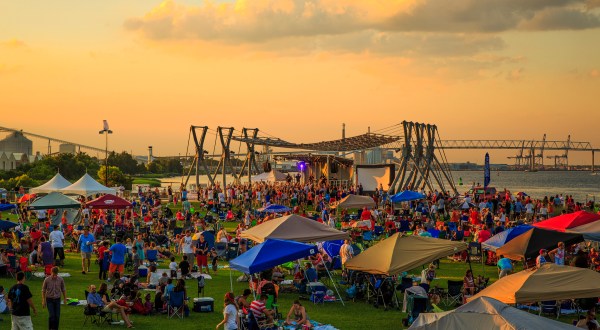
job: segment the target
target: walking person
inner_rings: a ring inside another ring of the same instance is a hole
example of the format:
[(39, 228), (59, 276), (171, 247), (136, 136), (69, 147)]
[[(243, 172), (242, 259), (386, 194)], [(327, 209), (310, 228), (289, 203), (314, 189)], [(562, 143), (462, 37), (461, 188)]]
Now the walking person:
[(12, 326), (12, 330), (32, 330), (33, 326), (30, 311), (30, 307), (33, 311), (34, 315), (37, 315), (37, 311), (32, 299), (32, 295), (28, 286), (24, 284), (25, 280), (25, 272), (18, 272), (16, 276), (17, 284), (10, 288), (8, 295), (8, 306), (11, 312)]
[(238, 307), (235, 302), (234, 296), (232, 292), (225, 293), (224, 302), (224, 308), (223, 312), (224, 318), (220, 323), (216, 325), (216, 329), (218, 329), (223, 325), (225, 330), (238, 330), (238, 321), (239, 321), (237, 316), (238, 312)]
[(55, 225), (53, 231), (49, 235), (49, 240), (51, 243), (54, 251), (54, 255), (53, 257), (56, 261), (58, 256), (59, 261), (60, 259), (59, 264), (62, 268), (64, 265), (65, 256), (64, 251), (64, 233), (60, 230), (58, 225)]
[(93, 250), (93, 244), (95, 243), (95, 239), (93, 235), (89, 231), (89, 227), (84, 227), (84, 233), (80, 235), (78, 242), (78, 250), (81, 251), (82, 263), (82, 274), (86, 275), (86, 272), (89, 272), (91, 261), (91, 257)]
[(60, 315), (61, 295), (63, 296), (63, 300), (65, 305), (67, 304), (66, 291), (64, 280), (58, 276), (59, 267), (53, 267), (50, 276), (45, 279), (42, 286), (42, 309), (47, 307), (49, 315), (49, 323), (48, 330), (57, 330), (59, 326)]

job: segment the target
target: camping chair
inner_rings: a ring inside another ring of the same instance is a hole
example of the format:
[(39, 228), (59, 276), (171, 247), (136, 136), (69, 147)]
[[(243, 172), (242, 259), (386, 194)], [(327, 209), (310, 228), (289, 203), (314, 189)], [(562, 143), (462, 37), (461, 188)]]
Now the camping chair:
[(103, 229), (103, 233), (104, 239), (112, 240), (112, 226), (110, 225), (104, 225)]
[(227, 243), (221, 242), (215, 242), (215, 245), (214, 245), (216, 253), (218, 258), (223, 259), (226, 257), (227, 253)]
[(167, 303), (167, 310), (168, 318), (172, 318), (177, 315), (182, 320), (184, 316), (184, 309), (185, 303), (184, 298), (184, 291), (177, 291), (179, 292), (172, 291), (169, 295)]
[(202, 297), (204, 297), (204, 293), (205, 281), (204, 276), (201, 275), (197, 277), (197, 294), (199, 298), (200, 296), (201, 292), (202, 293)]
[(402, 293), (404, 293), (406, 289), (411, 287), (413, 282), (412, 278), (408, 277), (402, 277), (401, 279), (401, 283), (395, 288), (398, 290)]
[(578, 316), (583, 314), (589, 310), (595, 310), (597, 306), (598, 299), (596, 298), (582, 298), (574, 300), (574, 303), (576, 307)]
[(543, 314), (549, 314), (556, 315), (557, 320), (560, 316), (561, 309), (561, 305), (556, 301), (542, 301), (540, 302), (539, 303), (539, 317)]
[(158, 250), (147, 250), (146, 253), (146, 258), (149, 262), (154, 263), (156, 263), (158, 259)]
[(16, 263), (16, 256), (12, 255), (8, 256), (8, 258), (9, 263), (7, 265), (7, 273), (11, 275), (14, 279), (16, 276), (16, 274), (18, 271)]
[[(93, 324), (100, 326), (105, 323), (110, 325), (114, 323), (118, 318), (118, 314), (110, 312), (105, 312), (97, 307), (92, 307), (87, 304), (84, 308), (84, 316), (85, 316), (83, 325), (85, 326), (88, 320)], [(83, 290), (87, 301), (87, 298), (89, 293), (87, 290)], [(117, 319), (114, 318), (114, 315), (117, 315)]]
[(448, 280), (448, 290), (445, 295), (445, 303), (448, 307), (449, 306), (453, 304), (459, 304), (462, 302), (463, 290), (463, 281), (458, 281)]
[(277, 319), (282, 319), (282, 316), (280, 312), (279, 314), (278, 308), (277, 299), (275, 295), (270, 294), (268, 295), (267, 296), (267, 300), (265, 304), (266, 308), (274, 311), (274, 318)]
[(373, 241), (373, 232), (371, 231), (364, 231), (362, 235), (362, 239), (365, 244), (366, 245), (367, 245)]
[(385, 231), (383, 226), (376, 225), (374, 229), (373, 234), (377, 237), (381, 236)]
[(428, 308), (429, 299), (426, 297), (422, 297), (410, 294), (407, 300), (407, 304), (408, 324), (406, 325), (411, 325), (418, 317), (422, 313), (427, 312)]
[(276, 327), (274, 323), (269, 323), (268, 324), (266, 320), (260, 320), (254, 316), (254, 315), (250, 310), (249, 313), (247, 317), (248, 319), (248, 330), (265, 330), (276, 329)]
[(481, 244), (476, 242), (470, 242), (468, 247), (468, 251), (470, 258), (471, 261), (479, 262), (482, 261), (482, 251)]

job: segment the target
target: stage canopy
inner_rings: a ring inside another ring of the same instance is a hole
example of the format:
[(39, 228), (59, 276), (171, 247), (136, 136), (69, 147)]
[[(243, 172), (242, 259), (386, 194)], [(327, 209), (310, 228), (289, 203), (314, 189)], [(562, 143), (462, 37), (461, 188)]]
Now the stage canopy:
[(397, 203), (410, 201), (423, 199), (427, 197), (425, 195), (415, 191), (406, 190), (401, 192), (394, 195), (390, 198), (392, 202)]
[(36, 187), (29, 190), (30, 193), (46, 193), (57, 192), (66, 187), (72, 184), (64, 178), (59, 172), (54, 177), (42, 185)]
[(343, 239), (348, 239), (348, 234), (308, 218), (293, 214), (264, 222), (241, 233), (241, 238), (248, 238), (259, 243), (269, 239), (274, 239), (291, 240), (301, 242), (316, 242)]
[(345, 267), (349, 269), (366, 272), (372, 274), (376, 274), (392, 276), (400, 273), (404, 271), (408, 271), (433, 261), (459, 252), (467, 249), (467, 243), (427, 237), (415, 236), (408, 236), (404, 237), (397, 233), (392, 236), (374, 245), (355, 257), (346, 262)]
[(61, 193), (57, 192), (52, 192), (47, 195), (36, 200), (29, 205), (27, 209), (34, 210), (57, 209), (67, 209), (80, 208), (82, 203)]
[(507, 305), (497, 300), (487, 297), (480, 297), (454, 310), (440, 313), (421, 313), (413, 323), (409, 329), (416, 330), (426, 329), (430, 330), (441, 329), (439, 330), (454, 329), (478, 329), (501, 330), (515, 329), (524, 330), (535, 330), (542, 329), (546, 330), (579, 329), (574, 326), (529, 313)]
[(529, 259), (539, 256), (539, 249), (544, 249), (551, 250), (557, 247), (558, 242), (564, 242), (566, 246), (584, 241), (583, 235), (575, 233), (565, 233), (533, 227), (532, 229), (523, 233), (496, 250), (498, 256), (503, 255), (508, 258), (515, 260)]
[(131, 208), (133, 205), (126, 200), (117, 196), (111, 194), (107, 194), (98, 198), (87, 203), (86, 206), (87, 208), (98, 209), (122, 209)]
[(600, 297), (600, 273), (594, 271), (589, 269), (566, 266), (561, 266), (550, 263), (546, 263), (539, 268), (529, 269), (504, 277), (500, 279), (471, 298), (472, 300), (485, 296), (490, 297), (507, 304), (524, 303), (532, 303), (541, 301), (562, 300), (581, 298), (593, 298)]
[(369, 196), (353, 195), (351, 194), (342, 199), (338, 202), (334, 203), (332, 206), (333, 208), (344, 209), (360, 209), (366, 207), (372, 208), (376, 207), (375, 201)]
[(254, 274), (269, 269), (287, 262), (299, 259), (315, 254), (317, 250), (316, 246), (292, 241), (273, 239), (268, 239), (263, 243), (255, 246), (246, 252), (229, 262), (231, 268), (249, 274)]
[(88, 196), (96, 194), (116, 194), (115, 189), (110, 188), (106, 187), (95, 180), (91, 176), (86, 173), (85, 175), (76, 182), (71, 185), (60, 190), (63, 194), (73, 194), (85, 196)]

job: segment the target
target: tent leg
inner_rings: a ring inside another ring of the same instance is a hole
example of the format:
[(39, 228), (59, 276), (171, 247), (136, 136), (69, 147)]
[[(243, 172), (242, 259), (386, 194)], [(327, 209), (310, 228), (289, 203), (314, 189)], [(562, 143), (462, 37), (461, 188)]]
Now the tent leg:
[(467, 261), (469, 265), (469, 269), (471, 270), (472, 273), (472, 267), (471, 262), (470, 255), (471, 254), (467, 253)]
[(325, 268), (328, 275), (333, 285), (335, 290), (339, 297), (341, 302), (345, 308), (345, 304), (340, 293), (339, 292), (336, 284), (335, 283), (334, 279), (332, 278), (331, 274), (324, 263), (324, 262), (325, 261), (321, 260), (322, 263)]
[(234, 292), (233, 289), (232, 273), (231, 267), (229, 267), (230, 279), (230, 285), (231, 291), (229, 291), (233, 293)]
[[(258, 299), (256, 297), (256, 292), (253, 286), (251, 284), (250, 288), (251, 287), (254, 300)], [(254, 275), (250, 274), (250, 283), (254, 282), (253, 281), (253, 276)]]

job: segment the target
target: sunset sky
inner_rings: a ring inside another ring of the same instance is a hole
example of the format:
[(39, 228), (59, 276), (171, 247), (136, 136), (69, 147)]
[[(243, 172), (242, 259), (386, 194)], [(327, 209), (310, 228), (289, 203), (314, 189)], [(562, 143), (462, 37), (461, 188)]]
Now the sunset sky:
[[(342, 123), (346, 123), (348, 136), (408, 120), (437, 124), (444, 139), (540, 139), (546, 132), (550, 140), (564, 140), (570, 133), (574, 141), (589, 141), (600, 149), (600, 0), (406, 0), (312, 0), (162, 1), (116, 0), (92, 1), (0, 1), (0, 125), (100, 147), (105, 143), (98, 133), (105, 118), (115, 132), (110, 138), (111, 148), (145, 154), (147, 146), (152, 144), (157, 155), (185, 154), (189, 125), (257, 127), (274, 136), (295, 142), (310, 142), (340, 138)], [(450, 161), (481, 161), (485, 151), (448, 153)], [(493, 152), (495, 163), (507, 163), (506, 153)], [(34, 149), (45, 151), (44, 141), (34, 140)], [(589, 154), (572, 159), (589, 162)]]

